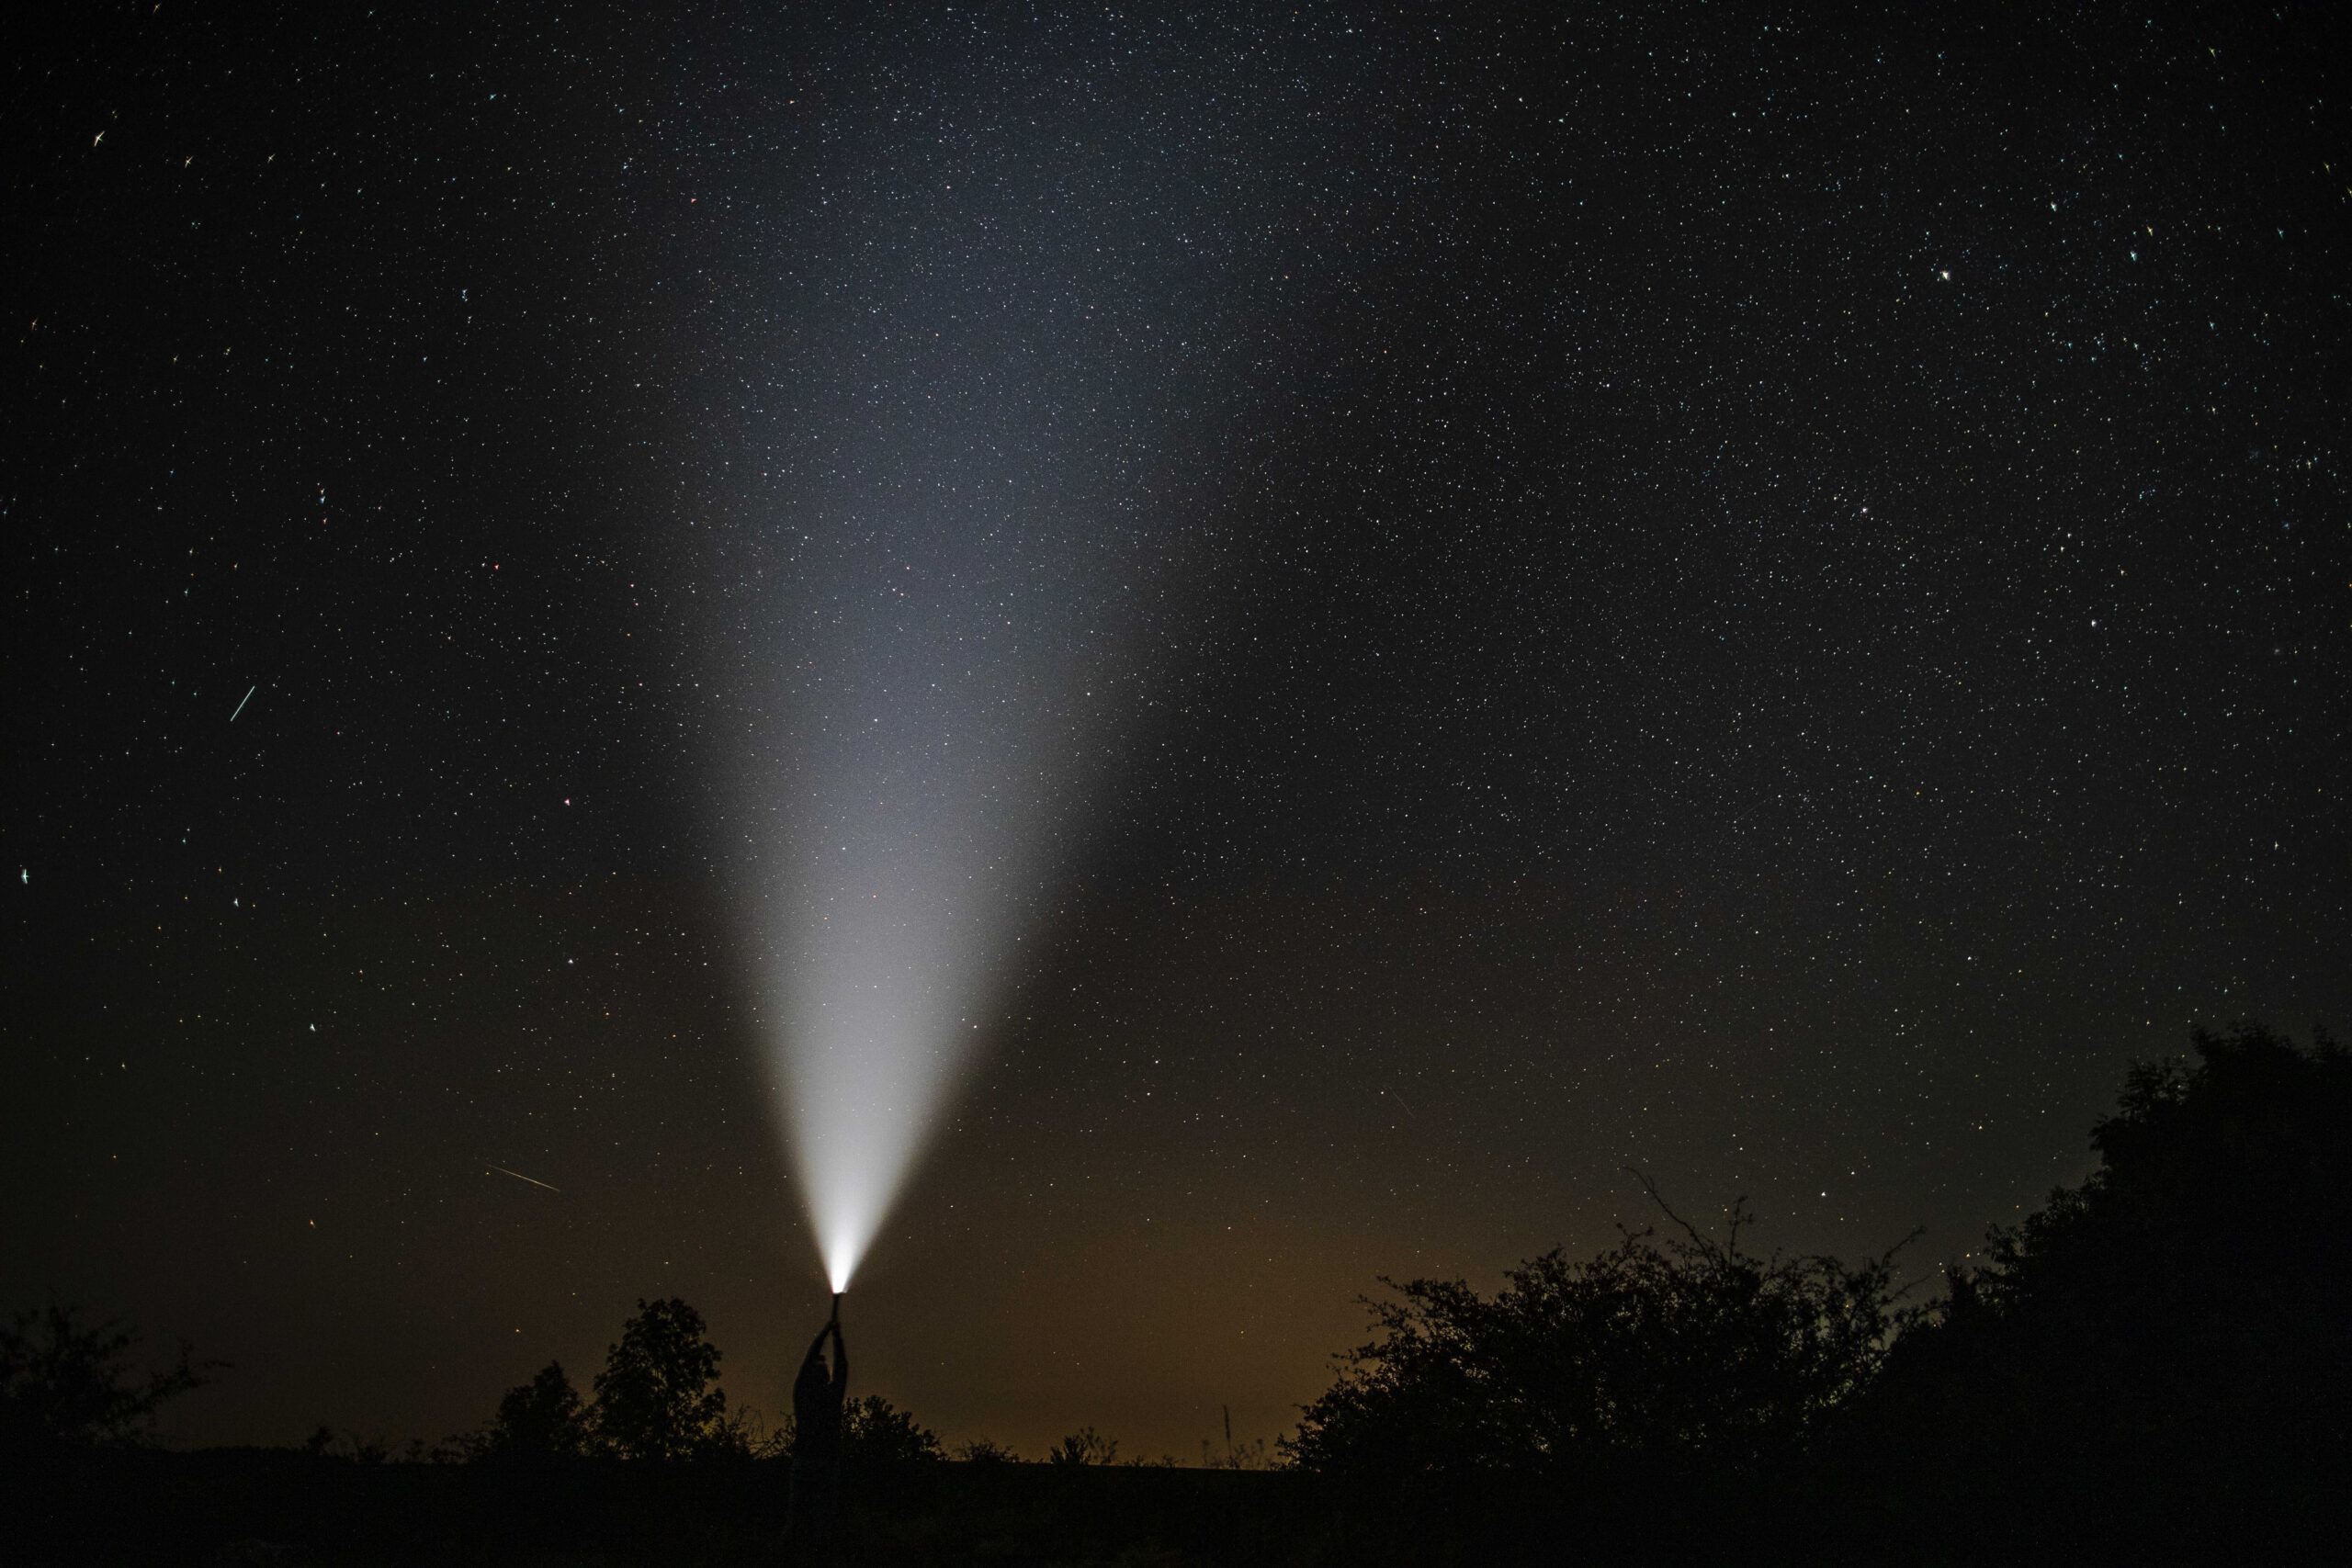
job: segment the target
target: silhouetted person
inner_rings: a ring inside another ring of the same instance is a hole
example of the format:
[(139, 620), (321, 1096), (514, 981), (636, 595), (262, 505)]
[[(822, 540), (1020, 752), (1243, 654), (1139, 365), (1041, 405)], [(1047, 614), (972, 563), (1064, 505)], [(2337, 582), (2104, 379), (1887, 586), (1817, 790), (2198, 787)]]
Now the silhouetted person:
[[(829, 1560), (831, 1551), (839, 1481), (842, 1421), (847, 1382), (847, 1359), (840, 1324), (841, 1296), (835, 1293), (831, 1318), (812, 1342), (793, 1386), (794, 1429), (786, 1534), (796, 1562), (812, 1563)], [(824, 1350), (829, 1337), (832, 1344), (831, 1367), (827, 1369)]]

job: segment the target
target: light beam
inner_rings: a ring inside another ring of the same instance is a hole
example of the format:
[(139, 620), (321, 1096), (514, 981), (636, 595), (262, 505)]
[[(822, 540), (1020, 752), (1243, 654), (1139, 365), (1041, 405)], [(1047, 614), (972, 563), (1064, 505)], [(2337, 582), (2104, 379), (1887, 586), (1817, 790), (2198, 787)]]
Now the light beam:
[(962, 468), (902, 510), (856, 508), (842, 518), (784, 617), (820, 627), (793, 640), (760, 710), (769, 722), (758, 773), (768, 781), (766, 802), (746, 802), (746, 845), (757, 857), (763, 1022), (801, 1191), (832, 1289), (845, 1290), (967, 1067), (1059, 857), (1085, 837), (1082, 807), (1120, 682), (1108, 639), (1098, 634), (1108, 553), (1056, 527), (1050, 501), (1015, 502), (1016, 487)]

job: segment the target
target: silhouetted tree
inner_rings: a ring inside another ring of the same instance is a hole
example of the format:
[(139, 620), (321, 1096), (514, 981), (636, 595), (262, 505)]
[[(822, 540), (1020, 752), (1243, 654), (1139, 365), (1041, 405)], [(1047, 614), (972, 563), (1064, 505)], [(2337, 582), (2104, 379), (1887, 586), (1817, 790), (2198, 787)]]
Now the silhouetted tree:
[(840, 1451), (843, 1466), (855, 1468), (940, 1460), (945, 1456), (937, 1435), (919, 1424), (910, 1413), (897, 1408), (884, 1396), (871, 1394), (847, 1401), (842, 1413)]
[(1627, 1233), (1617, 1247), (1577, 1264), (1556, 1249), (1508, 1272), (1504, 1288), (1489, 1300), (1459, 1280), (1386, 1281), (1401, 1300), (1368, 1303), (1384, 1338), (1342, 1354), (1339, 1381), (1305, 1411), (1297, 1436), (1279, 1445), (1295, 1465), (1327, 1471), (1555, 1470), (1611, 1455), (1753, 1461), (1796, 1448), (1824, 1415), (1872, 1376), (1895, 1324), (1891, 1253), (1851, 1269), (1827, 1257), (1758, 1258), (1741, 1250), (1738, 1233), (1750, 1223), (1744, 1206), (1733, 1206), (1728, 1237), (1720, 1244), (1666, 1211), (1681, 1234), (1661, 1241), (1653, 1232)]
[(2259, 1024), (2224, 1034), (2195, 1033), (2196, 1066), (2167, 1062), (2132, 1069), (2116, 1114), (2097, 1123), (2091, 1137), (2101, 1165), (2079, 1188), (2054, 1190), (2046, 1207), (2016, 1227), (1992, 1231), (1987, 1264), (1951, 1273), (1951, 1294), (1939, 1315), (1903, 1336), (1883, 1388), (1857, 1417), (1865, 1448), (1926, 1445), (1942, 1464), (2074, 1464), (2074, 1473), (2088, 1476), (2170, 1458), (2195, 1470), (2340, 1461), (2352, 1431), (2352, 1058), (2322, 1034), (2309, 1054)]
[(503, 1396), (493, 1419), (481, 1435), (479, 1451), (482, 1457), (529, 1460), (577, 1457), (585, 1452), (590, 1436), (588, 1412), (560, 1362), (551, 1361), (528, 1382), (511, 1389)]
[(606, 1367), (595, 1379), (594, 1425), (597, 1440), (623, 1458), (670, 1461), (688, 1457), (707, 1442), (726, 1418), (725, 1392), (713, 1386), (721, 1355), (707, 1337), (701, 1315), (680, 1298), (647, 1302), (639, 1299), (638, 1314), (625, 1322), (620, 1341), (609, 1348)]
[(208, 1371), (228, 1365), (219, 1360), (198, 1361), (188, 1342), (180, 1341), (174, 1365), (141, 1377), (124, 1363), (139, 1337), (135, 1328), (115, 1318), (85, 1322), (81, 1306), (52, 1302), (44, 1310), (22, 1312), (0, 1329), (0, 1443), (125, 1444), (149, 1440), (157, 1413), (168, 1400), (206, 1384)]

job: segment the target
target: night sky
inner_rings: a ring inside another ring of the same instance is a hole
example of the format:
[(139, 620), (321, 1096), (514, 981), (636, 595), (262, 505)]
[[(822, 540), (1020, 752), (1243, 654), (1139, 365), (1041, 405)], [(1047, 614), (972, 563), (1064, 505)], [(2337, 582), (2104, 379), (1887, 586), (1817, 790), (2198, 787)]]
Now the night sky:
[[(775, 1041), (808, 976), (781, 961), (772, 912), (800, 895), (792, 801), (863, 790), (861, 724), (954, 722), (996, 771), (899, 850), (930, 869), (1010, 844), (1009, 871), (941, 928), (966, 976), (963, 1073), (848, 1299), (855, 1378), (943, 1431), (1042, 1449), (1080, 1424), (1191, 1461), (1230, 1404), (1237, 1438), (1279, 1434), (1363, 1329), (1375, 1276), (1497, 1272), (1555, 1244), (1589, 1253), (1648, 1213), (1628, 1167), (1699, 1216), (1747, 1194), (1768, 1246), (1858, 1256), (1917, 1228), (1920, 1277), (2091, 1168), (2086, 1135), (2132, 1059), (2184, 1051), (2193, 1025), (2352, 1023), (2346, 139), (2335, 8), (2086, 6), (2049, 26), (1973, 6), (1374, 9), (795, 6), (231, 7), (91, 6), (6, 51), (0, 537), (8, 565), (0, 1103), (0, 1307), (81, 1299), (235, 1363), (167, 1424), (178, 1442), (293, 1441), (317, 1425), (438, 1439), (556, 1356), (584, 1386), (639, 1296), (683, 1294), (709, 1318), (733, 1398), (775, 1412), (825, 1303)], [(920, 712), (882, 699), (963, 670), (974, 686)]]

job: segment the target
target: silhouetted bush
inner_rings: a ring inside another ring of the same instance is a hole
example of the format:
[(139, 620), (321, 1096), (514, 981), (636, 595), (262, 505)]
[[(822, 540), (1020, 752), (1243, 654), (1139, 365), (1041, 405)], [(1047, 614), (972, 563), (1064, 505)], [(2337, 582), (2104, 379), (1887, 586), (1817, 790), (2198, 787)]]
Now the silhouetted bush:
[(149, 1440), (158, 1410), (169, 1400), (205, 1384), (208, 1372), (227, 1363), (195, 1360), (191, 1346), (181, 1340), (174, 1365), (141, 1377), (125, 1363), (139, 1337), (134, 1327), (114, 1318), (85, 1322), (81, 1306), (51, 1303), (44, 1310), (22, 1312), (0, 1329), (0, 1445), (14, 1447), (40, 1443), (122, 1444)]
[(789, 1456), (792, 1438), (792, 1422), (788, 1414), (778, 1427), (769, 1428), (763, 1415), (753, 1406), (731, 1407), (707, 1427), (693, 1450), (693, 1458), (719, 1460), (782, 1459)]
[(2258, 1024), (2222, 1036), (2199, 1032), (2193, 1068), (2172, 1061), (2132, 1070), (2115, 1115), (2098, 1122), (2091, 1136), (2102, 1164), (2079, 1189), (2053, 1190), (2047, 1207), (2015, 1227), (1991, 1232), (1988, 1264), (1951, 1275), (1950, 1301), (1898, 1343), (1883, 1386), (1857, 1416), (1858, 1454), (1908, 1449), (1964, 1470), (2063, 1467), (2078, 1480), (2127, 1471), (2301, 1470), (2342, 1461), (2352, 1429), (2352, 1058), (2321, 1034), (2309, 1054)]
[(1419, 1280), (1395, 1286), (1400, 1301), (1368, 1303), (1384, 1338), (1342, 1354), (1339, 1381), (1305, 1411), (1297, 1436), (1279, 1445), (1294, 1464), (1315, 1471), (1375, 1472), (1516, 1470), (1549, 1472), (1604, 1458), (1694, 1458), (1745, 1462), (1794, 1450), (1826, 1413), (1872, 1377), (1899, 1316), (1893, 1306), (1893, 1253), (1850, 1269), (1829, 1257), (1757, 1258), (1738, 1246), (1747, 1214), (1735, 1204), (1727, 1238), (1720, 1244), (1668, 1212), (1680, 1235), (1627, 1233), (1617, 1247), (1577, 1264), (1556, 1249), (1508, 1272), (1504, 1288), (1489, 1300), (1459, 1280)]
[(842, 1411), (841, 1457), (844, 1467), (867, 1467), (943, 1460), (944, 1455), (938, 1437), (881, 1395), (867, 1395), (847, 1401)]
[(1047, 1451), (1047, 1463), (1057, 1465), (1107, 1465), (1114, 1462), (1119, 1446), (1116, 1438), (1103, 1438), (1090, 1426), (1067, 1436)]
[(1201, 1468), (1243, 1471), (1258, 1471), (1274, 1468), (1274, 1457), (1270, 1455), (1267, 1440), (1261, 1438), (1236, 1443), (1228, 1438), (1221, 1447), (1211, 1439), (1203, 1438)]
[(998, 1464), (1020, 1462), (1020, 1456), (1012, 1449), (991, 1438), (981, 1438), (967, 1440), (958, 1446), (954, 1457), (967, 1463), (979, 1464)]

